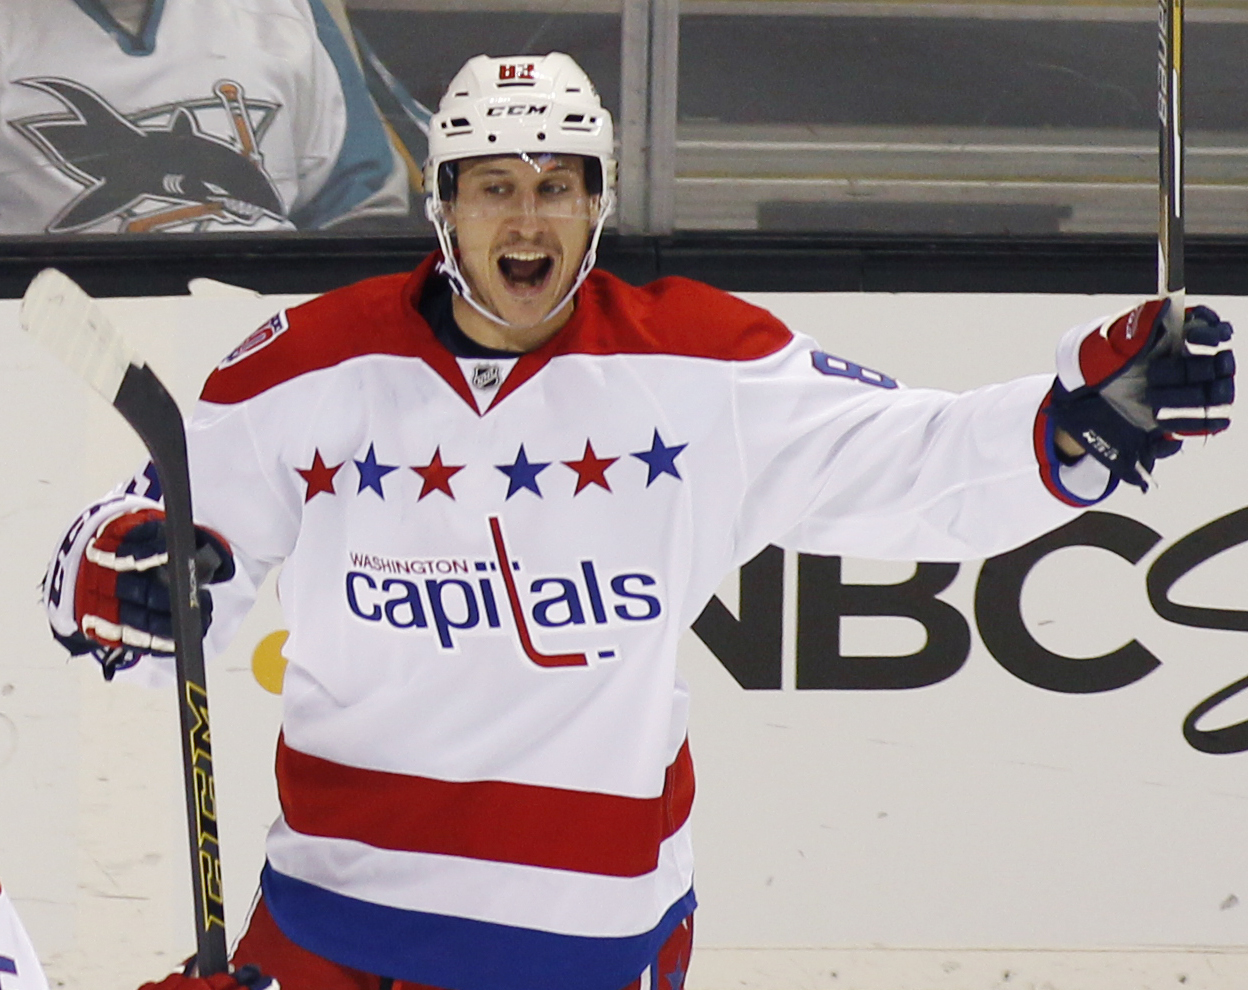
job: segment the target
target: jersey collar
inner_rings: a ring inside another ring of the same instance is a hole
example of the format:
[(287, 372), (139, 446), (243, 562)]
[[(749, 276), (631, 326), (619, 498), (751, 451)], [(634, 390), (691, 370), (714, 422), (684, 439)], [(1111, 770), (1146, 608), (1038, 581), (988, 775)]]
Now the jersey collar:
[(483, 416), (495, 410), (503, 400), (536, 374), (555, 356), (574, 348), (571, 344), (583, 319), (582, 307), (579, 303), (586, 287), (582, 285), (573, 304), (577, 307), (569, 321), (549, 340), (536, 350), (521, 354), (492, 402), (484, 412), (479, 412), (474, 396), (454, 355), (439, 341), (419, 311), (419, 304), (426, 282), (435, 275), (437, 263), (441, 260), (441, 252), (435, 251), (420, 264), (410, 277), (404, 289), (404, 303), (410, 319), (416, 321), (433, 340), (433, 346), (424, 353), (423, 358), (472, 409)]
[(75, 4), (111, 36), (125, 54), (132, 56), (144, 56), (152, 54), (155, 49), (157, 31), (163, 16), (165, 0), (151, 0), (146, 17), (139, 34), (133, 34), (117, 23), (99, 0), (74, 0)]

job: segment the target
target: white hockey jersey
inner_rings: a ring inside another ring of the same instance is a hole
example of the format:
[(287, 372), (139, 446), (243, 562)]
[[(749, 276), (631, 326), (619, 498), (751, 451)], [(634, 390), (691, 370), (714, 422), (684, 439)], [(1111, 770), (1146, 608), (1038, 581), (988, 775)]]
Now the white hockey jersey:
[[(635, 979), (694, 903), (689, 817), (695, 783), (686, 737), (687, 694), (676, 668), (677, 643), (727, 573), (772, 543), (815, 553), (934, 560), (980, 558), (1006, 550), (1072, 518), (1083, 498), (1058, 490), (1042, 404), (1053, 378), (1041, 375), (962, 394), (899, 387), (892, 379), (826, 353), (761, 310), (699, 283), (669, 278), (640, 289), (595, 271), (580, 290), (573, 318), (549, 343), (511, 364), (452, 357), (415, 309), (434, 258), (410, 275), (367, 280), (278, 315), (243, 343), (208, 380), (188, 433), (198, 520), (229, 539), (241, 566), (230, 584), (215, 586), (210, 650), (230, 637), (267, 569), (283, 562), (278, 592), (291, 631), (277, 772), (283, 814), (269, 834), (262, 889), (276, 923), (298, 944), (356, 969), (455, 990), (616, 990)], [(80, 549), (102, 520), (158, 497), (150, 471), (69, 532), (49, 576), (46, 595), (55, 628), (74, 632), (72, 594)]]
[(118, 27), (99, 0), (3, 0), (0, 13), (0, 234), (236, 231), (323, 228), (350, 217), (407, 212), (407, 173), (390, 143), (347, 42), (320, 0), (155, 0), (141, 36)]
[(6, 892), (0, 889), (0, 989), (5, 990), (47, 990), (47, 983), (41, 966), (26, 932)]

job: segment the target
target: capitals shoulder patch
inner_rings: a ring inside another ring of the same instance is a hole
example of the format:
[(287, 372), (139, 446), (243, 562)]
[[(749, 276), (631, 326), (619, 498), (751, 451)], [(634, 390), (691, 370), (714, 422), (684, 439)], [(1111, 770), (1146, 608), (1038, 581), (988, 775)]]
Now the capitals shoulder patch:
[(277, 313), (260, 327), (251, 334), (218, 365), (218, 371), (227, 368), (237, 363), (250, 354), (266, 346), (289, 328), (289, 324), (285, 309)]

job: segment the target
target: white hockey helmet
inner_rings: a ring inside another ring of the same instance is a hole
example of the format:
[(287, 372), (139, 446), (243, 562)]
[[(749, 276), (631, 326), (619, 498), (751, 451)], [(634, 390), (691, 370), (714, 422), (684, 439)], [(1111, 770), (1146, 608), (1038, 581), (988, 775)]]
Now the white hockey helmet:
[(486, 317), (505, 326), (506, 322), (480, 304), (473, 296), (458, 264), (444, 207), (453, 194), (454, 173), (443, 166), (467, 158), (512, 154), (523, 156), (541, 154), (578, 155), (597, 163), (601, 189), (587, 166), (586, 176), (590, 191), (598, 194), (597, 222), (573, 286), (544, 319), (554, 315), (570, 301), (596, 262), (596, 251), (605, 222), (615, 206), (616, 165), (613, 123), (588, 76), (567, 53), (553, 52), (543, 56), (473, 57), (461, 68), (451, 82), (429, 124), (429, 153), (425, 163), (426, 214), (434, 225), (444, 257), (439, 268), (463, 298)]

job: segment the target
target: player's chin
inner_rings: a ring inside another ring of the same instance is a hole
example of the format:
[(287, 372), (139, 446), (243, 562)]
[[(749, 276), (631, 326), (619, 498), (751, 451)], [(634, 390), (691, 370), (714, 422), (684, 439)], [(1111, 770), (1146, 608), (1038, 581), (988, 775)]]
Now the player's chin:
[(566, 277), (556, 259), (552, 259), (549, 270), (539, 279), (531, 279), (519, 282), (505, 278), (498, 274), (492, 279), (491, 294), (497, 312), (508, 323), (517, 328), (532, 328), (544, 322), (569, 288), (571, 280)]

